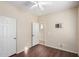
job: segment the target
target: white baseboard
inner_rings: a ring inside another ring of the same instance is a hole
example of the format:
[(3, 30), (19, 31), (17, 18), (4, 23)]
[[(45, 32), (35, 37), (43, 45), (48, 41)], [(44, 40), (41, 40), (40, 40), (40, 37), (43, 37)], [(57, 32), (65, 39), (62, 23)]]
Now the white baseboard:
[(15, 53), (18, 54), (24, 51), (25, 50), (22, 50), (17, 52)]
[(72, 53), (79, 54), (76, 52), (72, 51), (60, 48), (58, 48), (64, 51), (70, 52)]
[(26, 48), (25, 48), (15, 53), (18, 54), (24, 51), (24, 52), (28, 52), (28, 51), (30, 47)]
[(69, 52), (73, 53), (78, 54), (78, 52), (72, 51), (65, 49), (57, 47), (47, 45), (47, 46), (58, 49)]

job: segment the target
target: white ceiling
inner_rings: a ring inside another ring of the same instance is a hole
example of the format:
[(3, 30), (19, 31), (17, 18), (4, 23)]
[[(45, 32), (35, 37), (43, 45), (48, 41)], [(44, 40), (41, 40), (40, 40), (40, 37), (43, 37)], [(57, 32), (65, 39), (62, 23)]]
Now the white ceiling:
[(7, 2), (19, 8), (26, 10), (28, 10), (35, 15), (39, 16), (44, 15), (51, 13), (60, 11), (71, 8), (76, 7), (79, 5), (79, 1), (39, 1), (42, 6), (44, 10), (42, 10), (37, 7), (31, 8), (31, 7), (35, 4), (31, 2), (33, 1), (15, 1), (11, 2)]

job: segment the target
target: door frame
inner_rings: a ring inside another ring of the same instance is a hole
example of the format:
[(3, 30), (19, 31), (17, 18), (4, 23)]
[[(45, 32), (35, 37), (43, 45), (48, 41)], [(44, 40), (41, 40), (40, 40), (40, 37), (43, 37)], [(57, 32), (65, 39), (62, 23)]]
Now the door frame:
[[(8, 18), (15, 19), (16, 23), (16, 47), (15, 50), (16, 48), (15, 52), (16, 50), (15, 54), (17, 54), (17, 19), (13, 17), (7, 16), (0, 16), (0, 17), (4, 18)], [(14, 55), (14, 54), (13, 53), (13, 55)], [(11, 56), (11, 55), (10, 54), (10, 56)]]
[(31, 25), (31, 48), (33, 45), (33, 23), (38, 23), (39, 25), (39, 33), (40, 31), (40, 24), (37, 22), (32, 22)]

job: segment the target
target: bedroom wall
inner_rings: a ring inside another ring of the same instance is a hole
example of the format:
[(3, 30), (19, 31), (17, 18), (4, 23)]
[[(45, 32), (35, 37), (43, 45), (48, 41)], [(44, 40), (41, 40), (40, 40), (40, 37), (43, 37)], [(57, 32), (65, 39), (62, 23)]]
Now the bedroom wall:
[(37, 17), (32, 15), (32, 14), (29, 13), (19, 9), (15, 7), (5, 3), (1, 2), (0, 3), (0, 16), (5, 16), (15, 18), (17, 21), (17, 52), (19, 52), (23, 50), (25, 46), (26, 47), (30, 47), (31, 45), (31, 23), (33, 22), (37, 22)]
[(78, 38), (77, 42), (78, 46), (77, 44), (78, 48), (78, 56), (79, 54), (79, 6), (78, 8), (78, 16), (77, 27), (77, 32), (78, 30), (77, 37), (78, 35), (77, 39)]
[[(39, 23), (44, 25), (44, 29), (42, 30), (41, 31), (41, 36), (42, 34), (41, 39), (43, 41), (45, 41), (45, 45), (59, 49), (60, 49), (71, 52), (76, 53), (77, 53), (77, 37), (76, 39), (77, 35), (76, 30), (77, 21), (76, 23), (77, 19), (77, 8), (74, 8), (66, 10), (60, 12), (54, 13), (48, 14), (50, 15), (40, 16), (39, 19)], [(57, 24), (60, 23), (62, 24), (62, 28), (55, 28), (55, 24)]]

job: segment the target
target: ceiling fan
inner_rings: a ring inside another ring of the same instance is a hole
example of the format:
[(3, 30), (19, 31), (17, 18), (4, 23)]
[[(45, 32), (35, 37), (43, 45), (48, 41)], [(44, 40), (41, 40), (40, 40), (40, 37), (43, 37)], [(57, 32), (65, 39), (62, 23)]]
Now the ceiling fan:
[(36, 8), (37, 8), (42, 11), (44, 10), (43, 3), (44, 5), (44, 2), (38, 1), (28, 1), (24, 3), (26, 4), (25, 5), (30, 7), (31, 9)]
[(32, 2), (35, 4), (30, 8), (34, 8), (34, 7), (38, 8), (43, 11), (44, 9), (41, 3), (41, 2), (36, 1)]

